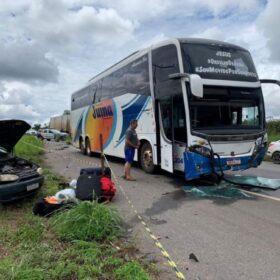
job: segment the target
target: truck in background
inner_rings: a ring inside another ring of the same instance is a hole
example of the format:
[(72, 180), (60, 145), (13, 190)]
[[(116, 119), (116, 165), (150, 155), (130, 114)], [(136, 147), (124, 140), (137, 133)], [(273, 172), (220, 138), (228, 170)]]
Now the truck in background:
[(63, 115), (50, 118), (49, 128), (52, 129), (54, 129), (62, 132), (66, 132), (70, 134), (71, 134), (70, 121), (70, 115), (68, 114), (63, 114)]

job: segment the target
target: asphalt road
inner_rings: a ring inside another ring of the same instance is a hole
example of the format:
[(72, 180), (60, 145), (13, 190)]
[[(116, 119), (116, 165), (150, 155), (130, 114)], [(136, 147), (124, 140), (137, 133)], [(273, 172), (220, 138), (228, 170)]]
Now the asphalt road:
[[(111, 168), (116, 173), (123, 188), (133, 204), (148, 225), (159, 239), (161, 243), (187, 279), (197, 280), (244, 279), (264, 280), (280, 279), (280, 202), (251, 195), (248, 199), (228, 198), (199, 198), (184, 192), (181, 187), (187, 185), (182, 178), (164, 173), (152, 175), (145, 174), (139, 167), (133, 168), (133, 176), (138, 180), (134, 182), (127, 182), (121, 179), (123, 172), (123, 162), (115, 159), (110, 159)], [(158, 266), (162, 271), (159, 279), (176, 279), (174, 271), (168, 266), (165, 258), (161, 256), (160, 252), (151, 239), (127, 202), (123, 194), (118, 191), (112, 205), (119, 209), (128, 228), (140, 249), (144, 253), (149, 254), (158, 261)], [(63, 149), (63, 144), (47, 144), (47, 148), (52, 148), (54, 152), (45, 154), (46, 162), (54, 171), (70, 180), (78, 177), (80, 168), (89, 166), (93, 164), (99, 164), (99, 159), (95, 157), (87, 157), (80, 154), (78, 150), (71, 147)], [(264, 162), (259, 168), (250, 170), (245, 173), (270, 178), (280, 178), (280, 165)], [(280, 190), (262, 192), (271, 196), (280, 197)], [(198, 262), (188, 258), (192, 253), (197, 257)]]

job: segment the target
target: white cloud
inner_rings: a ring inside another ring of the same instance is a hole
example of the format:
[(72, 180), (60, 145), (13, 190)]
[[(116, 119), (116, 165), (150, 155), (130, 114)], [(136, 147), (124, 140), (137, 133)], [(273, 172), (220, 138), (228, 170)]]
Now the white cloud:
[(259, 1), (255, 0), (245, 0), (247, 1), (241, 0), (237, 0), (233, 1), (229, 0), (215, 0), (217, 1), (202, 0), (198, 1), (192, 0), (191, 2), (196, 3), (194, 2), (199, 3), (198, 5), (203, 7), (203, 6), (208, 8), (215, 16), (217, 16), (227, 10), (231, 10), (236, 9), (241, 11), (248, 10), (252, 10), (253, 6), (255, 10), (259, 5)]
[(258, 24), (258, 28), (262, 30), (264, 35), (268, 38), (267, 44), (268, 46), (270, 51), (270, 55), (271, 61), (280, 63), (280, 53), (279, 49), (280, 43), (280, 30), (279, 26), (280, 22), (279, 17), (280, 5), (280, 1), (276, 0), (269, 0), (267, 4), (266, 8), (262, 13), (258, 19), (257, 24)]
[(218, 0), (214, 1), (204, 0), (196, 1), (198, 0), (179, 0), (175, 1), (171, 0), (160, 0), (146, 1), (144, 5), (142, 0), (121, 0), (117, 1), (113, 0), (101, 0), (91, 1), (85, 0), (75, 1), (75, 0), (71, 2), (80, 5), (99, 5), (115, 9), (119, 14), (128, 18), (140, 21), (150, 20), (162, 16), (166, 17), (181, 16), (187, 16), (192, 15), (203, 10), (210, 12), (215, 17), (225, 12), (234, 10), (236, 12), (242, 12), (254, 9), (260, 6), (260, 1), (256, 0), (237, 0), (233, 1), (229, 0)]
[(19, 41), (9, 42), (5, 44), (3, 42), (0, 47), (0, 79), (8, 79), (29, 80), (51, 82), (56, 82), (58, 75), (58, 70), (57, 65), (54, 60), (46, 56), (47, 50), (42, 48), (41, 46), (35, 43), (30, 43), (25, 40), (17, 40)]
[(152, 45), (168, 39), (168, 37), (163, 33), (159, 33), (161, 34), (158, 34), (147, 40), (141, 45), (141, 48), (146, 48)]
[(86, 42), (90, 44), (94, 42), (107, 42), (109, 39), (122, 44), (131, 38), (136, 24), (132, 21), (121, 17), (116, 10), (109, 8), (96, 8), (92, 6), (84, 6), (74, 10), (73, 4), (59, 0), (55, 1), (46, 1), (38, 0), (30, 2), (29, 6), (17, 14), (9, 19), (9, 23), (18, 29), (24, 34), (33, 40), (56, 46), (67, 48), (73, 44), (77, 46)]
[(200, 33), (197, 33), (191, 37), (198, 37), (208, 39), (220, 40), (222, 41), (226, 39), (226, 35), (224, 31), (217, 27), (212, 27), (205, 30)]
[(40, 115), (34, 108), (30, 103), (30, 100), (32, 100), (32, 95), (30, 91), (30, 87), (24, 83), (14, 82), (11, 83), (7, 82), (3, 82), (0, 87), (0, 119), (14, 118), (15, 119), (23, 119), (32, 120), (36, 118), (40, 117)]

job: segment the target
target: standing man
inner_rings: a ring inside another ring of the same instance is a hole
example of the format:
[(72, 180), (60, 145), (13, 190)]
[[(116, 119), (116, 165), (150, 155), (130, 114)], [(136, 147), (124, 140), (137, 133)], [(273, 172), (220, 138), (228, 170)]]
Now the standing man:
[(136, 119), (132, 120), (131, 119), (130, 125), (126, 132), (125, 142), (125, 146), (124, 150), (125, 154), (125, 174), (124, 178), (129, 181), (134, 181), (136, 180), (131, 177), (131, 165), (133, 161), (135, 153), (135, 149), (138, 149), (140, 145), (140, 141), (139, 141), (137, 136), (136, 129), (138, 125), (138, 123)]

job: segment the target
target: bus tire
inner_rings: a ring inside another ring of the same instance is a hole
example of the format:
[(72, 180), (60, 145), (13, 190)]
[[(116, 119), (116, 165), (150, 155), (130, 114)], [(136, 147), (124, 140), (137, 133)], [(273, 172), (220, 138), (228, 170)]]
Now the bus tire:
[(91, 156), (91, 155), (90, 140), (87, 138), (86, 137), (85, 144), (85, 153), (87, 156)]
[(273, 153), (272, 157), (273, 163), (278, 164), (280, 163), (280, 152), (277, 152), (277, 151)]
[(80, 139), (79, 142), (79, 146), (81, 153), (85, 155), (86, 153), (86, 151), (84, 143), (82, 139)]
[(151, 145), (147, 142), (145, 142), (142, 146), (140, 152), (140, 163), (141, 167), (146, 173), (150, 173), (150, 174), (154, 173), (155, 169), (155, 165), (153, 159), (153, 154)]

